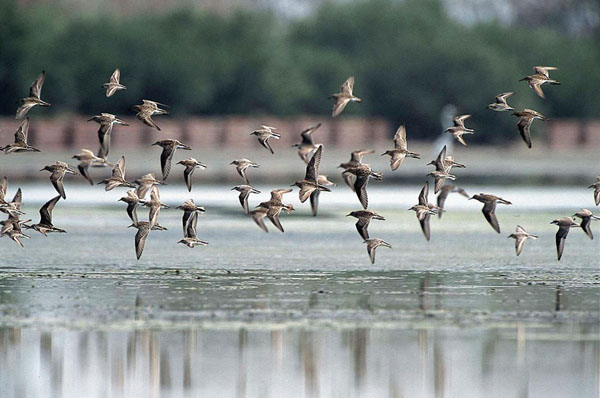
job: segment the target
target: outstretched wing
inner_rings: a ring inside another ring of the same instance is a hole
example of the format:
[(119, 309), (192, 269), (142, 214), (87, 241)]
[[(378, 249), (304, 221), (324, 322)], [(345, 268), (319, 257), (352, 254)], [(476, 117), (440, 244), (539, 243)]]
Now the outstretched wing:
[(20, 125), (15, 133), (15, 143), (23, 146), (27, 146), (28, 130), (29, 130), (30, 120), (28, 116)]
[(368, 209), (368, 200), (367, 189), (368, 181), (369, 177), (361, 175), (357, 176), (354, 185), (354, 189), (360, 202), (364, 209)]
[(518, 124), (519, 133), (529, 148), (533, 147), (532, 146), (530, 131), (530, 127), (533, 120), (534, 119), (530, 119), (523, 117), (521, 117)]
[(420, 192), (418, 199), (420, 205), (428, 206), (428, 199), (429, 185), (429, 181), (426, 181), (421, 191)]
[(322, 152), (322, 146), (318, 146), (320, 147), (316, 150), (308, 164), (306, 170), (305, 180), (317, 183)]
[(52, 222), (52, 212), (56, 204), (61, 197), (60, 195), (53, 198), (47, 202), (41, 207), (39, 212), (40, 214), (40, 224), (49, 225), (53, 225)]
[(493, 227), (496, 232), (500, 233), (500, 229), (498, 220), (495, 213), (496, 203), (494, 202), (486, 202), (483, 207), (482, 212), (484, 215), (489, 224)]
[(30, 92), (28, 96), (33, 97), (40, 99), (42, 87), (44, 83), (45, 79), (45, 71), (42, 71), (41, 73), (32, 84), (30, 88)]
[(354, 76), (350, 76), (343, 84), (341, 87), (341, 92), (345, 94), (352, 95), (353, 93), (354, 80)]
[(110, 82), (113, 83), (119, 84), (120, 80), (120, 71), (117, 67), (113, 73), (110, 78)]
[(176, 148), (167, 146), (163, 148), (163, 150), (161, 154), (161, 167), (163, 178), (163, 180), (166, 180), (170, 172), (171, 168), (172, 158)]
[(400, 149), (407, 150), (406, 130), (404, 125), (401, 125), (397, 130), (394, 137), (394, 144), (396, 149)]
[(145, 223), (138, 225), (138, 230), (135, 237), (135, 244), (136, 256), (138, 261), (142, 255), (145, 246), (146, 240), (150, 232), (150, 225)]

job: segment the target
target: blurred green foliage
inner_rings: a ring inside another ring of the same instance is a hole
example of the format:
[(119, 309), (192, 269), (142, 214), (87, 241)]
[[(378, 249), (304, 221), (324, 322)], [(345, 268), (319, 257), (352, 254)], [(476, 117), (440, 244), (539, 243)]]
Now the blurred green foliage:
[[(51, 5), (20, 6), (11, 0), (0, 1), (0, 113), (10, 115), (16, 110), (16, 101), (27, 94), (29, 85), (41, 70), (48, 71), (42, 97), (54, 105), (43, 113), (79, 112), (85, 114), (104, 112), (127, 114), (131, 106), (146, 98), (172, 105), (172, 114), (273, 114), (277, 115), (316, 114), (329, 115), (332, 103), (326, 98), (337, 90), (345, 78), (352, 74), (356, 77), (355, 94), (364, 99), (364, 104), (351, 104), (344, 113), (384, 116), (396, 124), (405, 123), (412, 137), (433, 137), (441, 131), (439, 112), (445, 104), (455, 104), (460, 112), (474, 114), (469, 124), (478, 130), (472, 141), (494, 142), (502, 136), (514, 136), (516, 119), (508, 114), (489, 111), (484, 108), (499, 92), (516, 91), (510, 102), (516, 108), (531, 107), (551, 117), (597, 117), (600, 106), (600, 45), (596, 36), (578, 38), (565, 36), (542, 26), (530, 29), (509, 27), (494, 22), (465, 26), (448, 17), (439, 0), (373, 0), (350, 3), (326, 3), (311, 16), (298, 20), (282, 20), (265, 11), (237, 11), (225, 16), (183, 9), (161, 15), (67, 15)], [(561, 68), (551, 75), (564, 84), (546, 88), (547, 100), (541, 100), (519, 79), (531, 73), (533, 65), (553, 65)], [(107, 99), (101, 86), (117, 66), (121, 69), (121, 81), (129, 88)]]

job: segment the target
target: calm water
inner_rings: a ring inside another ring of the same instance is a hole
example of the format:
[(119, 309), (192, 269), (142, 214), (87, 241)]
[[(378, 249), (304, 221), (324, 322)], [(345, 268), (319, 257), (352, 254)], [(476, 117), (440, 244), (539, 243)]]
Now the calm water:
[[(405, 210), (416, 201), (419, 187), (373, 189), (373, 207), (388, 219), (384, 222), (372, 221), (370, 233), (391, 243), (394, 249), (379, 248), (375, 266), (369, 263), (366, 249), (354, 228), (354, 220), (343, 216), (358, 208), (354, 197), (340, 192), (321, 195), (321, 218), (308, 217), (309, 207), (292, 198), (297, 214), (282, 217), (285, 235), (270, 227), (267, 235), (239, 212), (236, 194), (225, 187), (205, 187), (192, 196), (175, 188), (164, 189), (163, 201), (175, 206), (190, 196), (208, 209), (198, 223), (199, 236), (211, 244), (191, 250), (177, 243), (181, 234), (181, 212), (174, 209), (161, 211), (161, 223), (170, 230), (151, 233), (141, 262), (135, 260), (133, 237), (124, 209), (117, 201), (123, 191), (105, 193), (100, 189), (80, 191), (74, 186), (68, 201), (57, 204), (53, 222), (69, 233), (47, 237), (35, 233), (23, 249), (7, 239), (0, 240), (0, 391), (2, 397), (210, 396), (215, 397), (598, 397), (600, 342), (600, 244), (575, 229), (569, 234), (562, 262), (556, 262), (553, 219), (590, 206), (591, 192), (572, 188), (547, 190), (467, 187), (469, 191), (498, 193), (515, 204), (497, 209), (503, 234), (497, 235), (480, 215), (481, 204), (452, 195), (447, 202), (448, 213), (440, 220), (432, 218), (432, 241), (425, 242), (414, 214)], [(24, 189), (27, 217), (37, 219), (37, 206), (54, 193), (42, 184)], [(518, 223), (541, 238), (528, 242), (521, 257), (514, 256), (514, 240), (506, 238)], [(591, 228), (600, 232), (600, 221)]]

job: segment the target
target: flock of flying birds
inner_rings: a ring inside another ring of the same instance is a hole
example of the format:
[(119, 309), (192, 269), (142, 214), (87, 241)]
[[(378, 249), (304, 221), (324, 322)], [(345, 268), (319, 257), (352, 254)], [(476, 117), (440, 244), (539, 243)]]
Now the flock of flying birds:
[[(119, 200), (127, 204), (127, 213), (132, 223), (128, 226), (138, 229), (134, 239), (137, 259), (141, 257), (149, 233), (154, 230), (167, 230), (158, 223), (159, 210), (170, 207), (161, 202), (159, 188), (170, 174), (172, 159), (177, 149), (192, 150), (188, 146), (175, 139), (164, 139), (151, 144), (162, 147), (161, 159), (162, 181), (149, 172), (131, 183), (125, 179), (126, 162), (124, 155), (113, 165), (107, 159), (110, 149), (111, 135), (114, 125), (128, 125), (114, 115), (103, 112), (88, 119), (98, 123), (99, 151), (95, 153), (85, 148), (73, 158), (80, 162), (77, 169), (61, 160), (40, 170), (50, 172), (50, 180), (58, 194), (41, 207), (39, 224), (29, 224), (32, 220), (21, 220), (22, 191), (19, 187), (11, 202), (7, 200), (8, 181), (5, 176), (0, 183), (0, 211), (9, 215), (1, 224), (0, 235), (9, 237), (23, 247), (22, 238), (31, 238), (22, 231), (32, 228), (45, 236), (52, 232), (65, 233), (65, 230), (54, 226), (51, 214), (58, 201), (66, 198), (63, 180), (66, 174), (80, 174), (93, 186), (93, 182), (88, 167), (113, 167), (111, 176), (99, 182), (108, 191), (118, 187), (132, 188)], [(434, 179), (434, 192), (437, 196), (437, 205), (428, 202), (429, 182), (425, 183), (418, 197), (418, 203), (409, 209), (415, 212), (426, 239), (430, 240), (430, 216), (442, 217), (446, 199), (451, 192), (483, 203), (482, 213), (494, 230), (500, 234), (500, 227), (495, 211), (497, 204), (512, 205), (509, 201), (495, 195), (481, 193), (470, 197), (463, 188), (445, 182), (457, 178), (450, 173), (453, 167), (462, 168), (467, 166), (455, 161), (444, 146), (436, 159), (429, 162), (436, 170), (426, 175)], [(372, 170), (371, 165), (363, 162), (363, 156), (374, 153), (373, 149), (352, 151), (350, 161), (340, 164), (343, 180), (357, 196), (362, 208), (346, 215), (357, 218), (355, 226), (367, 248), (371, 262), (375, 263), (375, 250), (380, 246), (392, 248), (384, 239), (370, 237), (368, 229), (371, 220), (386, 220), (382, 216), (368, 208), (367, 186), (370, 178), (381, 181), (384, 174)], [(250, 184), (247, 172), (249, 168), (258, 168), (258, 164), (242, 157), (231, 162), (245, 183), (231, 188), (239, 192), (239, 201), (243, 209), (263, 231), (269, 232), (263, 220), (267, 217), (277, 229), (284, 233), (279, 214), (295, 211), (293, 205), (284, 203), (283, 196), (293, 190), (289, 188), (272, 190), (270, 200), (258, 204), (252, 211), (248, 203), (249, 195), (261, 193)], [(299, 188), (300, 203), (310, 200), (313, 217), (317, 215), (320, 193), (336, 185), (318, 172), (324, 145), (314, 143), (313, 135), (321, 125), (320, 123), (301, 132), (301, 142), (293, 145), (306, 165), (305, 177), (291, 185)], [(528, 148), (532, 147), (530, 128), (534, 119), (547, 120), (545, 116), (531, 109), (516, 111), (506, 101), (514, 92), (498, 94), (488, 108), (497, 112), (510, 111), (519, 118), (517, 127)], [(580, 227), (592, 240), (591, 221), (600, 219), (586, 208), (570, 217), (564, 217), (551, 221), (559, 227), (556, 235), (557, 257), (561, 259), (567, 235), (571, 227)], [(179, 242), (191, 248), (209, 243), (198, 238), (197, 231), (198, 216), (206, 210), (191, 199), (176, 207), (182, 211), (183, 238)], [(394, 147), (381, 155), (389, 155), (391, 171), (397, 170), (406, 158), (420, 159), (420, 155), (407, 149), (406, 128), (400, 125), (393, 139)], [(29, 96), (21, 100), (15, 117), (20, 120), (36, 105), (47, 107), (51, 105), (40, 98), (45, 76), (43, 71), (31, 85)], [(162, 130), (151, 117), (168, 114), (167, 106), (155, 101), (143, 100), (142, 104), (131, 107), (140, 121), (154, 129)], [(353, 94), (354, 78), (350, 77), (342, 84), (340, 92), (329, 97), (334, 100), (332, 117), (337, 117), (350, 102), (363, 102)], [(27, 117), (16, 130), (14, 142), (1, 148), (6, 154), (21, 152), (41, 152), (28, 144), (27, 138), (30, 121)], [(541, 87), (545, 84), (561, 84), (549, 77), (549, 72), (558, 68), (535, 66), (533, 75), (522, 78), (543, 99), (544, 95)], [(474, 134), (475, 130), (465, 127), (469, 114), (454, 117), (452, 126), (445, 130), (466, 147), (463, 135)], [(250, 134), (257, 137), (260, 144), (273, 154), (269, 140), (281, 138), (274, 127), (262, 126)], [(203, 169), (207, 166), (191, 157), (177, 163), (184, 167), (184, 180), (190, 193), (192, 189), (192, 175), (196, 168)], [(117, 68), (104, 86), (107, 98), (126, 88), (120, 81), (120, 73)], [(518, 224), (515, 232), (508, 237), (515, 239), (517, 256), (521, 254), (526, 240), (538, 236), (528, 233)], [(600, 175), (589, 188), (594, 188), (594, 201), (597, 207), (600, 203)], [(138, 206), (149, 208), (148, 221), (139, 221), (137, 213)], [(582, 219), (579, 225), (574, 220), (574, 216)]]

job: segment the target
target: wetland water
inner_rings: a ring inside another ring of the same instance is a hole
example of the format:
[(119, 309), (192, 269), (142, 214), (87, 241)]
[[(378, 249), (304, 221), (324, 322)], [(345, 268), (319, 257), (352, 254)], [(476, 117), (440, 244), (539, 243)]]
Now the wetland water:
[[(516, 204), (497, 210), (503, 234), (497, 235), (481, 216), (481, 204), (451, 195), (443, 219), (432, 219), (432, 241), (425, 242), (414, 214), (405, 210), (416, 201), (419, 186), (396, 191), (386, 188), (370, 189), (372, 207), (388, 219), (371, 223), (370, 234), (392, 243), (393, 249), (379, 248), (376, 265), (370, 265), (365, 247), (354, 228), (354, 219), (342, 217), (357, 207), (355, 197), (336, 193), (321, 195), (321, 218), (304, 217), (310, 210), (292, 198), (297, 214), (281, 217), (285, 235), (269, 225), (268, 235), (239, 213), (236, 193), (215, 186), (193, 195), (197, 203), (208, 207), (198, 224), (199, 237), (211, 243), (192, 250), (177, 244), (181, 234), (181, 211), (162, 210), (160, 220), (170, 230), (151, 233), (141, 262), (134, 259), (133, 236), (123, 207), (115, 202), (123, 192), (97, 191), (97, 196), (79, 195), (77, 189), (66, 190), (73, 198), (56, 206), (54, 224), (68, 230), (68, 234), (49, 236), (33, 235), (23, 250), (7, 239), (0, 240), (0, 253), (4, 259), (0, 269), (0, 397), (64, 396), (68, 397), (145, 396), (277, 397), (598, 397), (600, 342), (600, 245), (575, 228), (569, 235), (561, 263), (555, 260), (553, 219), (589, 206), (590, 191), (570, 190), (529, 191), (502, 187), (466, 190), (498, 193)], [(44, 185), (24, 190), (27, 217), (37, 219), (37, 208), (53, 192)], [(514, 255), (514, 240), (506, 238), (518, 223), (541, 238), (528, 242), (520, 258)], [(162, 196), (166, 204), (175, 205), (191, 195), (166, 188)], [(527, 200), (535, 194), (546, 199), (547, 207)], [(600, 222), (591, 228), (600, 231)]]

